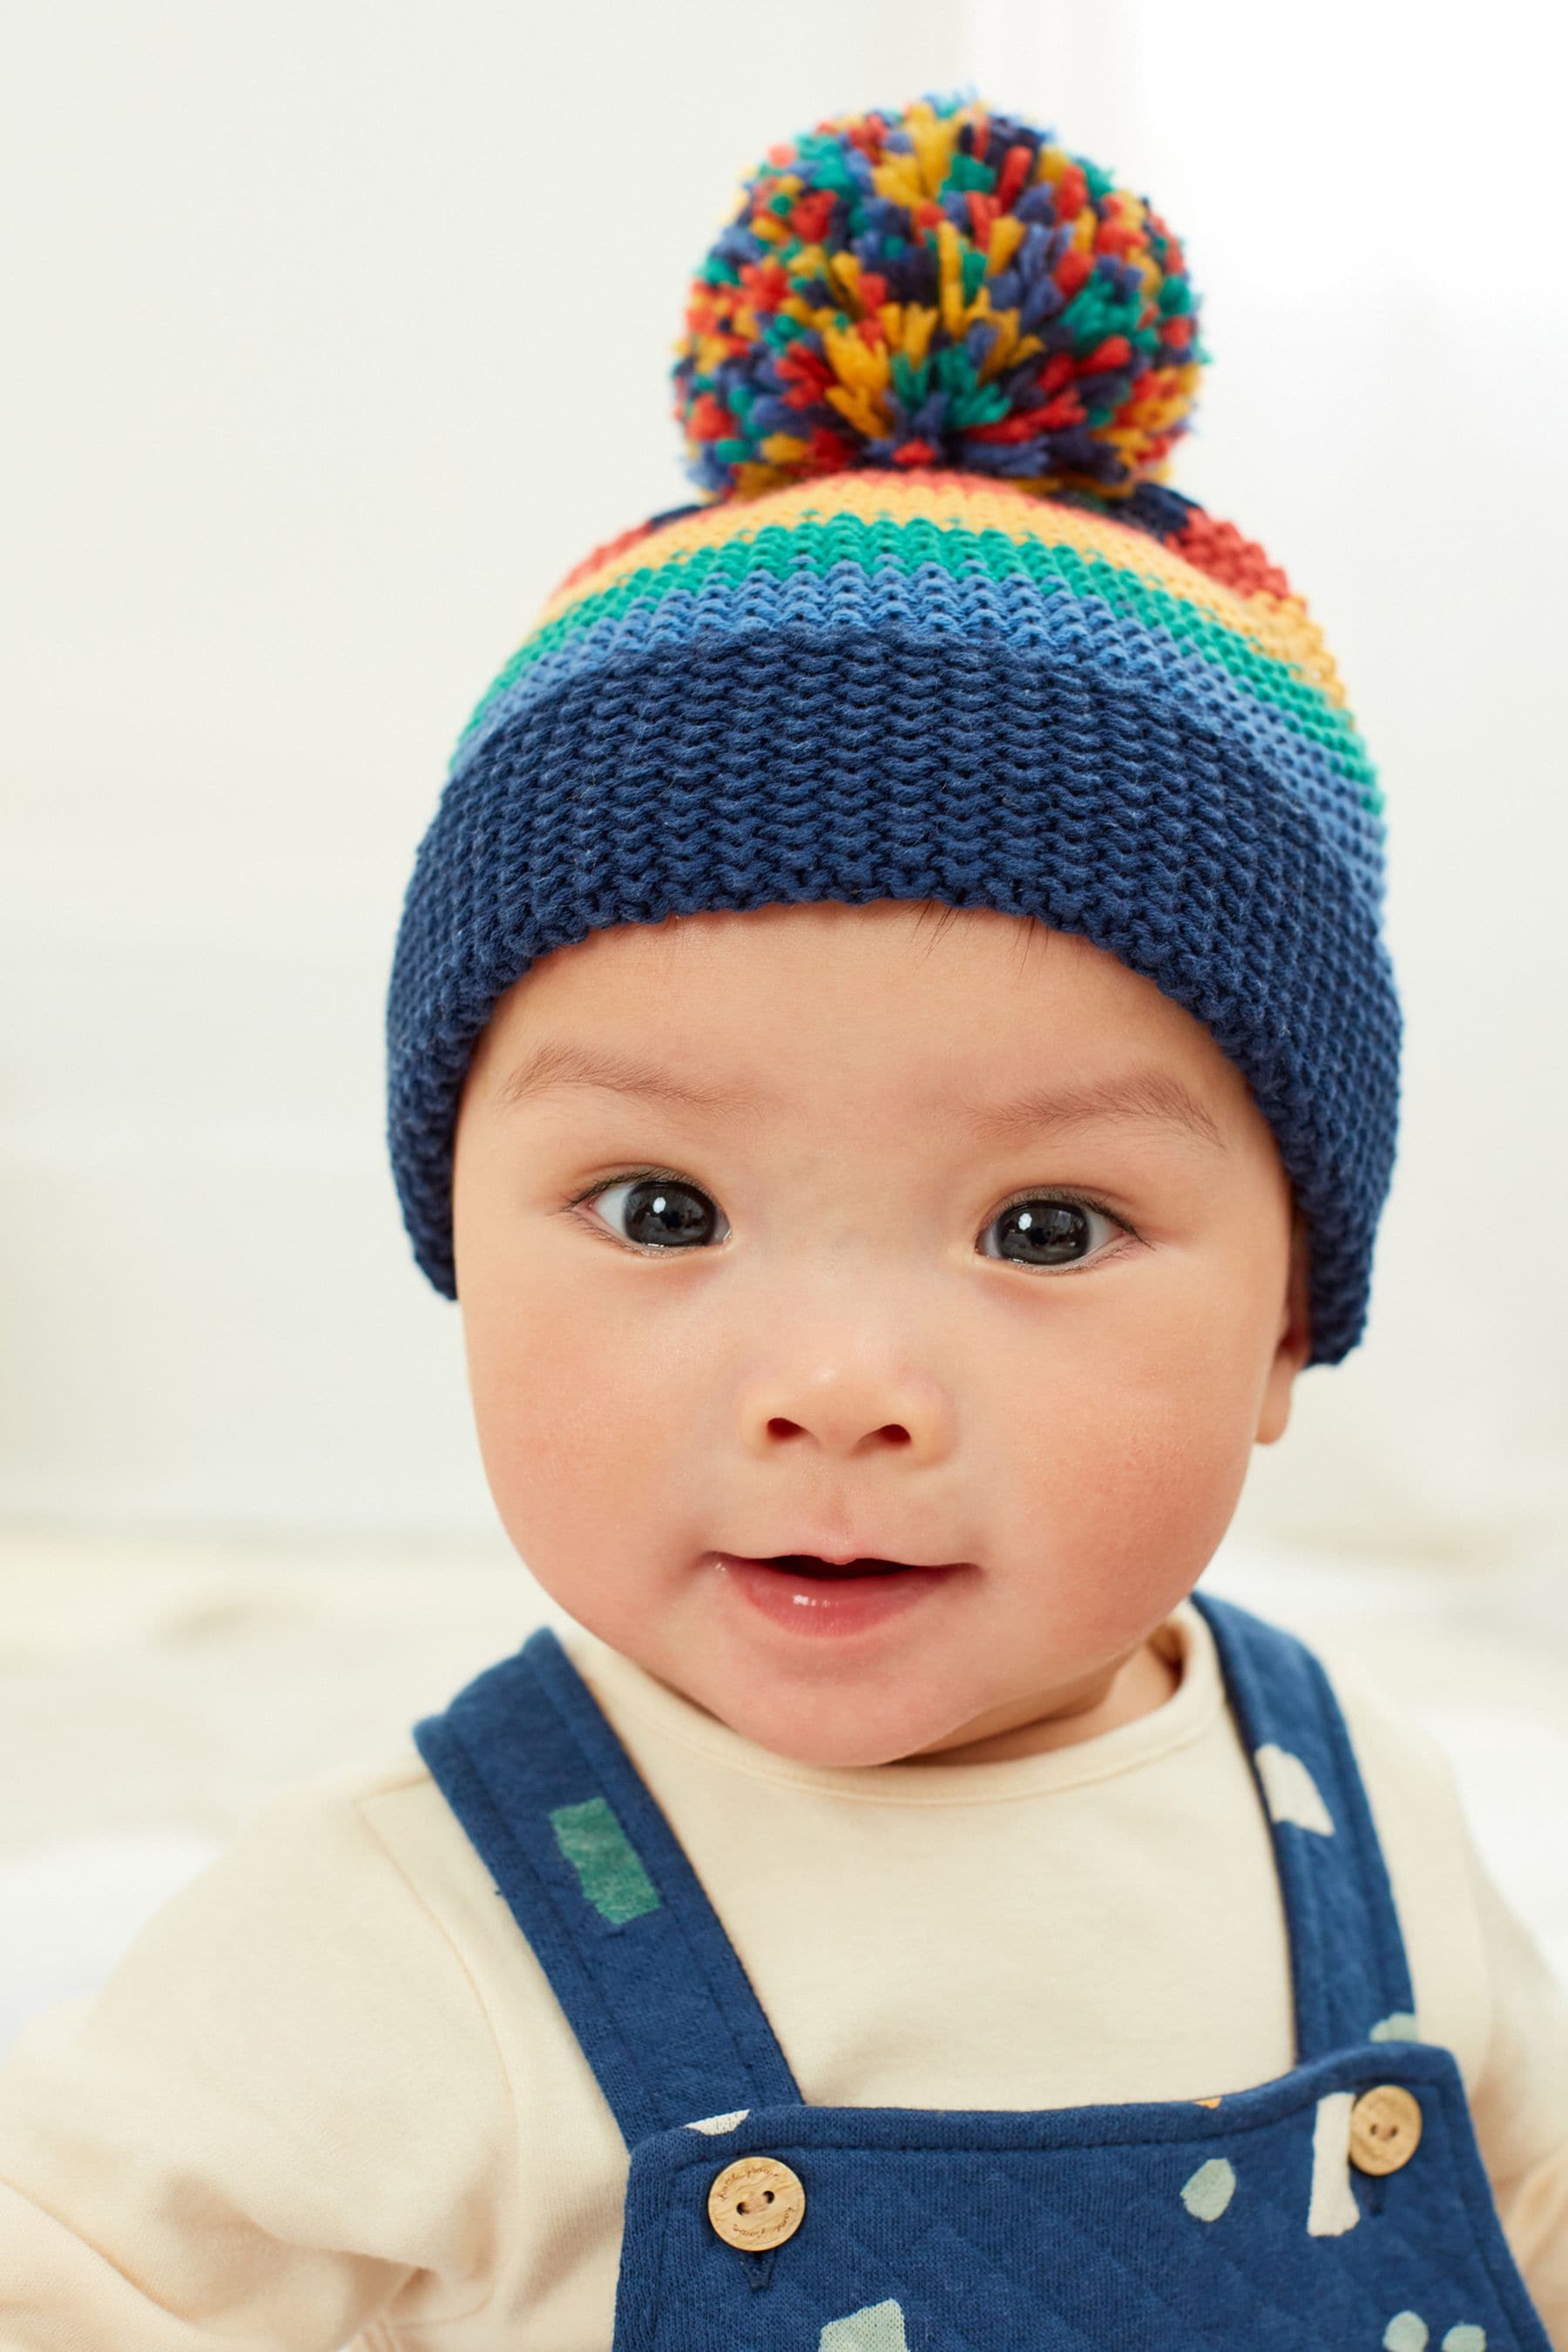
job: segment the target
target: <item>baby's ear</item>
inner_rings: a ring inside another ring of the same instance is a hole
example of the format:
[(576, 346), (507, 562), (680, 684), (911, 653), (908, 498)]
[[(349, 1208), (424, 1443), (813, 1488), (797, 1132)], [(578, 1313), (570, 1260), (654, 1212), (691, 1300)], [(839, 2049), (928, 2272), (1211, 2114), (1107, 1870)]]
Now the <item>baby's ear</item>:
[(1294, 1381), (1307, 1360), (1310, 1346), (1310, 1234), (1305, 1218), (1298, 1209), (1293, 1215), (1287, 1290), (1282, 1304), (1275, 1355), (1268, 1375), (1254, 1443), (1264, 1444), (1276, 1443), (1288, 1426)]

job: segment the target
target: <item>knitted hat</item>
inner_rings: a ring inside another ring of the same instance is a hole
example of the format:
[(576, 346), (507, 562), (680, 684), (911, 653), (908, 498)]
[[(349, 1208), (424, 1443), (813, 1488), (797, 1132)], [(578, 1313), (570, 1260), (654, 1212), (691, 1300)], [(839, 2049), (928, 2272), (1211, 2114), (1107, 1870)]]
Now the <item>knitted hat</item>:
[(695, 279), (674, 380), (700, 502), (648, 520), (589, 556), (564, 581), (463, 732), (405, 897), (388, 1000), (390, 1151), (418, 1264), (452, 1297), (451, 1149), (462, 1079), (498, 999), (539, 957), (604, 927), (781, 901), (923, 899), (994, 908), (1086, 935), (1194, 1014), (1243, 1073), (1277, 1142), (1310, 1241), (1310, 1363), (1340, 1361), (1363, 1333), (1375, 1232), (1395, 1155), (1401, 1013), (1383, 939), (1383, 803), (1329, 652), (1300, 598), (1258, 547), (1161, 482), (1205, 358), (1180, 246), (1155, 211), (1037, 130), (973, 102), (938, 100), (832, 121), (769, 154)]

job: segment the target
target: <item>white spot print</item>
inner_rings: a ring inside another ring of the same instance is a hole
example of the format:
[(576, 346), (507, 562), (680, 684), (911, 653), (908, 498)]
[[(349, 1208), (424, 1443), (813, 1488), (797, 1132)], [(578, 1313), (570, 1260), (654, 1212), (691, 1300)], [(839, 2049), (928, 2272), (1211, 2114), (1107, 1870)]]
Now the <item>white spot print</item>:
[(891, 2299), (868, 2306), (825, 2325), (820, 2335), (819, 2352), (908, 2352), (903, 2315), (899, 2302)]
[(749, 2115), (750, 2110), (739, 2110), (689, 2123), (685, 2127), (703, 2134), (717, 2135), (732, 2129)]
[(1484, 2329), (1475, 2324), (1459, 2324), (1448, 2329), (1442, 2339), (1442, 2352), (1486, 2352), (1487, 2339)]
[(1386, 2352), (1425, 2352), (1429, 2339), (1429, 2331), (1426, 2323), (1416, 2313), (1407, 2310), (1395, 2315), (1389, 2322), (1382, 2340)]
[(1270, 1815), (1276, 1822), (1291, 1822), (1320, 1834), (1333, 1835), (1334, 1824), (1314, 1780), (1300, 1757), (1269, 1742), (1256, 1750), (1255, 1759)]
[(1211, 2222), (1222, 2216), (1231, 2200), (1237, 2186), (1235, 2169), (1226, 2158), (1213, 2158), (1205, 2162), (1191, 2175), (1180, 2192), (1183, 2203), (1190, 2214), (1205, 2222)]
[(1311, 2185), (1307, 2226), (1308, 2234), (1325, 2236), (1342, 2234), (1357, 2225), (1362, 2215), (1350, 2181), (1349, 2142), (1353, 2094), (1343, 2092), (1324, 2095), (1317, 2104), (1313, 2140)]
[(1374, 2023), (1370, 2030), (1369, 2039), (1375, 2042), (1393, 2041), (1417, 2041), (1421, 2038), (1415, 2015), (1410, 2012), (1394, 2012)]

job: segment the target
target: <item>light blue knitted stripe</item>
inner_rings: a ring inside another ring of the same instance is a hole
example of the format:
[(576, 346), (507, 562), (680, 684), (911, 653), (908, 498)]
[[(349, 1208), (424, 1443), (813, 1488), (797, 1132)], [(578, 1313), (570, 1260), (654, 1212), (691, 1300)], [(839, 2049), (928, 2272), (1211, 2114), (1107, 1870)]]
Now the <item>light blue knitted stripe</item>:
[(801, 591), (814, 611), (819, 599), (861, 625), (943, 633), (979, 626), (997, 630), (1026, 652), (1041, 608), (1066, 596), (1091, 612), (1103, 607), (1146, 638), (1173, 643), (1237, 688), (1248, 703), (1280, 709), (1354, 781), (1373, 814), (1383, 807), (1373, 772), (1352, 718), (1291, 662), (1263, 651), (1205, 609), (1105, 560), (1068, 548), (982, 532), (967, 544), (928, 523), (863, 525), (842, 516), (827, 525), (763, 530), (754, 541), (703, 550), (637, 571), (570, 605), (526, 639), (480, 699), (464, 731), (463, 743), (489, 724), (492, 712), (536, 665), (552, 660), (576, 639), (621, 623), (637, 607), (695, 598), (714, 627), (724, 629), (731, 612), (749, 610), (759, 582)]

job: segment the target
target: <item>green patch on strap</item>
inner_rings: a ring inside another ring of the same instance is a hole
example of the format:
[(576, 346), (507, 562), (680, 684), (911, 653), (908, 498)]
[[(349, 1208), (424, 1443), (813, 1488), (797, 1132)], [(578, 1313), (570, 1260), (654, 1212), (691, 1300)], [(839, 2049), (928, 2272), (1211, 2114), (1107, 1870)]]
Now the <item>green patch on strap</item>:
[(575, 1872), (584, 1896), (605, 1920), (617, 1927), (660, 1907), (660, 1896), (609, 1803), (601, 1796), (588, 1801), (554, 1809), (549, 1816), (559, 1851)]

